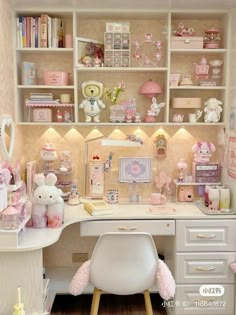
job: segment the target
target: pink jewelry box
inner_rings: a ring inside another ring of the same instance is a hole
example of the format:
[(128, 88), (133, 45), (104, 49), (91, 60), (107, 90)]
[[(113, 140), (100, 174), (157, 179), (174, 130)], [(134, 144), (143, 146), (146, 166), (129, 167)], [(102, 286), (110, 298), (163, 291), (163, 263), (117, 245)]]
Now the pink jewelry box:
[(201, 108), (201, 98), (173, 98), (172, 103), (172, 107), (175, 108)]
[(172, 36), (171, 39), (171, 48), (174, 49), (203, 49), (203, 37), (197, 37), (191, 36), (193, 37), (177, 36)]
[(52, 122), (52, 109), (48, 108), (34, 108), (33, 111), (33, 122)]
[(68, 72), (58, 71), (47, 71), (45, 72), (44, 73), (44, 84), (47, 85), (68, 85), (69, 81), (69, 74)]

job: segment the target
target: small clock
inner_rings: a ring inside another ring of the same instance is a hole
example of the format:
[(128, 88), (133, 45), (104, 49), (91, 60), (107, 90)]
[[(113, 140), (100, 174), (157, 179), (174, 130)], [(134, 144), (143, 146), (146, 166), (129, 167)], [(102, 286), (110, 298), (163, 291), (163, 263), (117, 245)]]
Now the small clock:
[(156, 157), (162, 159), (166, 158), (167, 148), (167, 141), (164, 135), (158, 135), (156, 138)]

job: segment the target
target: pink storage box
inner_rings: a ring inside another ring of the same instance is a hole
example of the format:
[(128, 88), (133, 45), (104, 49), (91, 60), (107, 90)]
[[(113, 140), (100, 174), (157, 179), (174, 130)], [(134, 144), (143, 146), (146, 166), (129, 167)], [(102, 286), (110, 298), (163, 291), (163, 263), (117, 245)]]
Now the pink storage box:
[(172, 103), (172, 107), (175, 108), (201, 108), (201, 98), (173, 98)]
[(172, 36), (171, 39), (171, 48), (174, 49), (203, 49), (203, 37), (188, 37), (176, 36)]
[(48, 108), (34, 108), (33, 111), (33, 122), (52, 122), (52, 109)]
[(47, 85), (59, 85), (57, 86), (64, 85), (68, 85), (69, 81), (69, 74), (68, 72), (56, 71), (55, 72), (51, 71), (48, 71), (44, 72), (44, 84)]

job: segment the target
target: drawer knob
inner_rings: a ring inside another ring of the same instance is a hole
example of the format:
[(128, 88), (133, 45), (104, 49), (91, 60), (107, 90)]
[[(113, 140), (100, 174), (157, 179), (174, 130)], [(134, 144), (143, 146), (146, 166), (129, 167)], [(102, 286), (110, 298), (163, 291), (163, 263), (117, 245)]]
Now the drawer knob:
[(130, 227), (120, 226), (119, 225), (118, 230), (127, 231), (132, 231), (137, 229), (137, 227), (136, 226)]
[(212, 271), (216, 269), (215, 267), (210, 267), (206, 268), (202, 267), (196, 267), (196, 270), (203, 271)]
[(209, 234), (211, 235), (207, 234), (197, 234), (197, 238), (211, 239), (216, 237), (216, 235), (214, 234)]

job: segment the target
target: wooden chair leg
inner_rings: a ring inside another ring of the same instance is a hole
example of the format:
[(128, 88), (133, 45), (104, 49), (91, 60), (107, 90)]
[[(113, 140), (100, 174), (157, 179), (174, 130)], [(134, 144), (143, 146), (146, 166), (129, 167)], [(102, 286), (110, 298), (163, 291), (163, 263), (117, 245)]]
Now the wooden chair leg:
[(92, 304), (90, 314), (91, 315), (97, 315), (98, 313), (99, 305), (100, 301), (100, 297), (102, 293), (102, 291), (96, 288), (95, 287), (93, 293)]
[(152, 305), (151, 302), (149, 290), (145, 290), (144, 293), (144, 297), (146, 310), (146, 314), (149, 315), (153, 315)]

